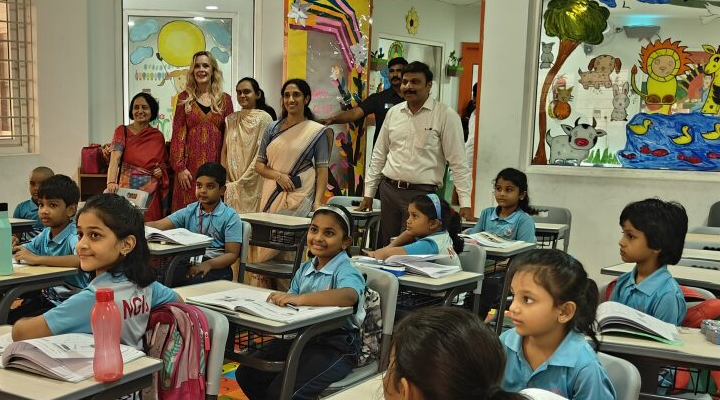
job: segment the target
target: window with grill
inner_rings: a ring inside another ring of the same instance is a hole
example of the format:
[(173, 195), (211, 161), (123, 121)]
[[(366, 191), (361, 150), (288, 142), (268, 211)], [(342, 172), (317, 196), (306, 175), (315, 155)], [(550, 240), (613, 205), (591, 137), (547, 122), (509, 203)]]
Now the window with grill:
[(35, 145), (35, 82), (33, 57), (32, 7), (31, 0), (0, 0), (0, 154), (33, 152)]

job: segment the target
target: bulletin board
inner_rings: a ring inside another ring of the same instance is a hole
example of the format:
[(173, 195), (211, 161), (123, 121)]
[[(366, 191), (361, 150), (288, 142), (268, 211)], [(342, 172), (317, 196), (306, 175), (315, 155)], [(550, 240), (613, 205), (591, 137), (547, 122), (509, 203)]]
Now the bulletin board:
[[(372, 0), (285, 0), (284, 79), (303, 78), (308, 82), (312, 90), (311, 108), (317, 119), (327, 118), (345, 109), (353, 108), (367, 95), (368, 65), (371, 10)], [(365, 143), (365, 129), (357, 123), (330, 126), (336, 134), (330, 160), (326, 197), (338, 195), (361, 196), (364, 188)]]
[(529, 56), (528, 69), (535, 92), (527, 107), (532, 147), (529, 162), (533, 165), (549, 165), (559, 168), (620, 168), (693, 171), (719, 171), (720, 166), (720, 40), (717, 33), (720, 28), (720, 4), (696, 1), (662, 0), (536, 0), (531, 14), (537, 28)]

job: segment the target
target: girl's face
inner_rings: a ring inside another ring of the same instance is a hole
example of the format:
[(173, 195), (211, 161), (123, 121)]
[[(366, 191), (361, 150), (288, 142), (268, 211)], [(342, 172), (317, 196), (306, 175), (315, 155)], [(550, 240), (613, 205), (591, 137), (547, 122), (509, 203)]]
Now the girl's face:
[(98, 216), (95, 210), (90, 210), (80, 214), (77, 223), (78, 242), (75, 249), (80, 260), (80, 265), (82, 270), (88, 272), (96, 271), (97, 276), (109, 269), (117, 263), (121, 256), (129, 253), (135, 247), (135, 236), (130, 236), (122, 240), (118, 239), (112, 230), (106, 226), (102, 219)]
[(351, 237), (345, 237), (343, 229), (336, 217), (324, 213), (313, 216), (308, 232), (307, 240), (307, 244), (310, 251), (314, 256), (318, 257), (319, 265), (324, 265), (342, 251), (350, 245)]
[(288, 84), (285, 88), (283, 92), (283, 106), (288, 114), (292, 115), (303, 114), (304, 106), (309, 103), (309, 98), (305, 97), (296, 84)]
[(519, 187), (512, 182), (499, 177), (496, 181), (494, 187), (494, 194), (497, 204), (503, 208), (509, 208), (507, 209), (517, 208), (520, 201), (525, 198), (527, 192), (521, 191)]
[(151, 113), (150, 111), (150, 107), (147, 101), (144, 97), (139, 97), (134, 100), (132, 106), (133, 120), (138, 123), (146, 123), (150, 122)]
[(197, 84), (207, 84), (211, 83), (211, 79), (213, 71), (212, 65), (208, 56), (203, 55), (195, 57), (193, 67), (193, 73), (195, 80)]
[(509, 308), (513, 324), (518, 334), (522, 336), (540, 336), (545, 335), (557, 329), (564, 329), (564, 325), (569, 319), (565, 320), (561, 307), (556, 307), (552, 295), (542, 286), (536, 282), (534, 274), (522, 271), (514, 274), (511, 285), (511, 291), (514, 295), (513, 300)]
[(406, 222), (406, 230), (412, 235), (416, 237), (425, 237), (440, 230), (441, 224), (438, 219), (431, 219), (427, 215), (422, 213), (415, 205), (414, 203), (410, 203), (408, 207), (408, 218)]
[(237, 100), (240, 106), (244, 109), (255, 109), (258, 98), (257, 94), (254, 90), (251, 83), (248, 81), (242, 81), (236, 86), (236, 90)]

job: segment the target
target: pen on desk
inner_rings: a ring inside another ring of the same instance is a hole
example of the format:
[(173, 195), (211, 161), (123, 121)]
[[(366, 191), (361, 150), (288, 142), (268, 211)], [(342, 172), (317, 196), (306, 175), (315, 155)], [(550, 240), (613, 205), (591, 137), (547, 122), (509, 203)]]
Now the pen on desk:
[(301, 310), (296, 306), (291, 304), (287, 304), (284, 306), (292, 309), (298, 312)]

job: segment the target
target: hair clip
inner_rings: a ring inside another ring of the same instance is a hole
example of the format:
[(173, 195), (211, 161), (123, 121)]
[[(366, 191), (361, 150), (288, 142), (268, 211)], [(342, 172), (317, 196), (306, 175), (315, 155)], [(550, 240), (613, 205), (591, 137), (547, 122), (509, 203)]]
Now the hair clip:
[(442, 220), (441, 207), (441, 205), (439, 197), (434, 193), (428, 193), (430, 194), (426, 194), (426, 195), (432, 202), (436, 211), (437, 219)]

